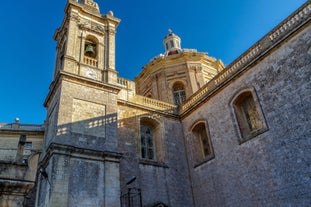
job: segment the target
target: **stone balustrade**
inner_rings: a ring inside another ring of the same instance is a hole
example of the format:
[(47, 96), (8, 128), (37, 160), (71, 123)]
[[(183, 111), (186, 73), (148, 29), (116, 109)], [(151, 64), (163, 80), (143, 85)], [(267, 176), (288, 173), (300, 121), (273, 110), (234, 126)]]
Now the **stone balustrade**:
[(129, 80), (122, 78), (118, 77), (117, 79), (117, 83), (122, 86), (125, 87), (129, 86), (128, 85)]
[(206, 87), (207, 85), (203, 86), (197, 93), (193, 94), (193, 96), (189, 99), (188, 100), (188, 101), (181, 106), (180, 110), (182, 111), (190, 107), (191, 106), (193, 106), (198, 100), (199, 99), (210, 90), (208, 89), (210, 88)]
[(285, 20), (277, 27), (269, 33), (269, 37), (271, 41), (274, 41), (280, 37), (288, 31), (292, 29), (303, 20), (309, 17), (310, 19), (311, 7), (311, 2), (307, 3), (302, 7)]
[(85, 56), (84, 55), (84, 59), (83, 60), (85, 64), (95, 67), (98, 67), (98, 61), (96, 59)]
[(5, 123), (0, 123), (0, 130), (18, 130), (35, 131), (44, 131), (44, 127), (43, 125), (29, 124), (9, 123), (11, 124)]
[(154, 110), (159, 110), (165, 112), (171, 113), (175, 113), (178, 106), (164, 102), (154, 99), (153, 99), (146, 97), (138, 95), (135, 95), (135, 96), (129, 99), (128, 102), (131, 103), (138, 105), (140, 105), (144, 107), (147, 107)]
[(209, 82), (198, 91), (191, 96), (180, 108), (180, 112), (183, 113), (191, 108), (196, 103), (200, 100), (212, 93), (214, 89), (223, 84), (224, 84), (232, 78), (237, 74), (242, 71), (251, 63), (267, 52), (276, 45), (280, 41), (292, 33), (298, 28), (308, 21), (311, 17), (311, 4), (309, 0), (307, 2), (275, 28), (256, 43), (249, 49), (228, 66), (223, 70), (219, 73)]

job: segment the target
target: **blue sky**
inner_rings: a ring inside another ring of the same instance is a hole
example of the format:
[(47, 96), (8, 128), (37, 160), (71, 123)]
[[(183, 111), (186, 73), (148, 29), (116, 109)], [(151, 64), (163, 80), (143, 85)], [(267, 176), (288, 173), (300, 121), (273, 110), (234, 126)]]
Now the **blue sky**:
[[(227, 65), (235, 59), (305, 2), (307, 0), (242, 0), (238, 1), (226, 0), (221, 1), (215, 0), (159, 0), (155, 1), (147, 0), (97, 0), (102, 14), (106, 14), (109, 10), (113, 11), (115, 16), (122, 20), (117, 30), (116, 44), (116, 66), (120, 76), (132, 80), (141, 70), (142, 66), (148, 63), (150, 59), (165, 51), (162, 42), (170, 27), (182, 40), (182, 48), (194, 48), (202, 52), (206, 52), (211, 56), (221, 60)], [(28, 1), (17, 0), (1, 2), (0, 11), (0, 17), (2, 48), (0, 52), (0, 86), (1, 90), (0, 109), (0, 123), (8, 123), (13, 122), (15, 118), (19, 116), (21, 123), (34, 124), (44, 123), (46, 112), (43, 103), (51, 83), (54, 66), (56, 44), (52, 37), (55, 31), (60, 25), (64, 16), (64, 8), (67, 0), (34, 0)]]

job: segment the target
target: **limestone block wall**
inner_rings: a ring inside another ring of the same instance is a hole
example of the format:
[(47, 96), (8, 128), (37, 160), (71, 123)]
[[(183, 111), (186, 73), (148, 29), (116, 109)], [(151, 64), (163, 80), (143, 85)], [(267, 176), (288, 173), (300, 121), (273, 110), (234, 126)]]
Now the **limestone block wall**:
[(119, 87), (121, 87), (121, 89), (119, 93), (118, 94), (118, 99), (124, 100), (126, 101), (135, 96), (136, 92), (135, 82), (129, 80), (124, 78), (118, 77), (117, 82)]
[[(35, 184), (38, 166), (39, 157), (42, 150), (44, 131), (43, 125), (20, 124), (17, 120), (15, 123), (1, 123), (0, 126), (0, 207), (12, 207), (25, 205), (31, 203), (35, 200)], [(26, 195), (28, 199), (24, 199)]]
[(48, 165), (45, 169), (49, 177), (45, 178), (41, 175), (38, 184), (40, 193), (37, 200), (37, 205), (41, 207), (46, 206), (71, 206), (82, 207), (105, 206), (119, 206), (119, 185), (119, 165), (118, 161), (104, 154), (97, 152), (85, 150), (77, 150), (73, 148), (58, 145), (54, 147), (53, 157), (49, 161), (54, 165)]
[[(202, 105), (182, 119), (183, 123), (190, 171), (195, 203), (196, 207), (217, 206), (309, 206), (311, 193), (310, 186), (310, 160), (311, 156), (310, 149), (310, 142), (311, 132), (310, 128), (311, 100), (311, 55), (307, 53), (311, 45), (311, 27), (309, 26), (292, 38), (285, 42), (263, 59), (259, 61), (248, 70), (232, 81), (210, 98)], [(241, 90), (249, 87), (253, 88), (256, 92), (268, 129), (263, 133), (239, 145), (238, 133), (230, 102), (233, 96)], [(191, 126), (199, 119), (207, 120), (209, 133), (216, 158), (195, 167), (193, 155), (195, 149), (190, 130)]]
[[(28, 159), (27, 164), (14, 163), (0, 162), (0, 206), (5, 207), (19, 206), (20, 202), (29, 202), (35, 200), (35, 195), (33, 195), (37, 172), (39, 156), (39, 154), (34, 154)], [(27, 199), (24, 197), (27, 196)]]
[[(0, 131), (0, 161), (11, 162), (15, 162), (18, 148), (19, 139), (20, 135), (18, 134), (13, 134), (1, 133)], [(31, 143), (31, 148), (27, 148), (23, 150), (23, 155), (26, 157), (31, 155), (32, 153), (40, 151), (41, 153), (42, 148), (43, 138), (43, 134), (39, 135), (27, 135), (26, 137), (26, 141), (30, 143)]]
[(117, 151), (117, 114), (116, 101), (117, 95), (113, 88), (107, 89), (99, 88), (77, 82), (73, 82), (68, 79), (67, 81), (63, 81), (60, 92), (60, 98), (59, 105), (57, 102), (55, 105), (56, 114), (53, 115), (53, 106), (48, 108), (52, 115), (49, 116), (50, 122), (47, 129), (47, 143), (46, 148), (51, 142), (56, 143), (61, 143), (67, 145), (103, 151)]
[[(128, 188), (136, 187), (141, 189), (143, 206), (151, 206), (159, 202), (161, 202), (169, 206), (193, 206), (192, 201), (192, 194), (190, 186), (188, 170), (181, 124), (178, 119), (171, 117), (167, 117), (161, 114), (132, 106), (124, 104), (118, 104), (118, 127), (119, 151), (122, 155), (120, 166), (120, 172), (121, 192), (126, 193)], [(157, 129), (160, 136), (156, 136), (156, 159), (153, 161), (141, 158), (140, 137), (140, 121), (142, 118), (154, 120), (158, 121), (159, 125)], [(125, 184), (135, 175), (136, 180), (129, 185)]]

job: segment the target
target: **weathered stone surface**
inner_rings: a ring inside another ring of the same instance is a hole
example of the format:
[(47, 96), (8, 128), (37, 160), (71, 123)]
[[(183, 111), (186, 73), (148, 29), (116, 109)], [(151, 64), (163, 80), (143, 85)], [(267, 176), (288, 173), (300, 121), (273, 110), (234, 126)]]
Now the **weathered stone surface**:
[(0, 207), (13, 207), (22, 206), (32, 202), (35, 200), (34, 187), (35, 186), (39, 157), (42, 149), (44, 130), (42, 125), (29, 125), (21, 124), (18, 122), (11, 124), (0, 124)]
[[(115, 31), (119, 21), (110, 11), (107, 15), (100, 15), (96, 2), (71, 0), (67, 4), (67, 14), (61, 27), (56, 31), (55, 38), (58, 42), (55, 74), (45, 104), (47, 108), (46, 128), (27, 130), (19, 128), (17, 123), (5, 125), (0, 124), (0, 207), (31, 206), (46, 207), (97, 207), (101, 206), (112, 207), (128, 206), (127, 192), (141, 192), (142, 206), (153, 207), (158, 205), (183, 207), (230, 206), (310, 206), (311, 192), (310, 188), (311, 132), (310, 128), (311, 100), (311, 44), (310, 3), (302, 10), (292, 16), (282, 25), (264, 37), (231, 65), (224, 69), (221, 62), (193, 50), (175, 51), (171, 55), (157, 57), (146, 66), (135, 83), (118, 77), (115, 68)], [(256, 104), (260, 109), (263, 129), (242, 143), (232, 102), (238, 93), (247, 89), (254, 93)], [(198, 137), (191, 131), (197, 122), (206, 123), (208, 136), (214, 153), (208, 159), (198, 156), (202, 151)], [(188, 100), (180, 106), (173, 105), (172, 88), (175, 82), (185, 83)], [(96, 55), (89, 57), (81, 52), (89, 40), (97, 47)], [(26, 140), (33, 142), (33, 150), (26, 149), (24, 137), (18, 137), (26, 134)], [(133, 198), (134, 206), (138, 206), (140, 196)], [(147, 98), (136, 94), (135, 87), (139, 93), (156, 99)], [(38, 190), (36, 202), (34, 198), (35, 184)], [(39, 165), (38, 158), (41, 147), (43, 151)], [(29, 202), (25, 200), (26, 195), (31, 197)], [(211, 81), (202, 86), (207, 79)]]
[[(120, 163), (121, 187), (123, 193), (127, 192), (127, 187), (134, 187), (142, 189), (142, 199), (144, 205), (150, 205), (157, 202), (162, 202), (169, 206), (192, 206), (192, 202), (191, 191), (188, 172), (182, 131), (182, 127), (178, 119), (167, 117), (162, 117), (155, 113), (149, 112), (145, 110), (128, 107), (120, 104), (118, 113), (119, 117), (119, 127), (118, 131), (119, 137), (119, 148), (123, 156)], [(155, 138), (161, 140), (161, 147), (156, 149), (156, 155), (157, 157), (155, 161), (147, 161), (141, 158), (140, 149), (140, 133), (139, 135), (140, 119), (143, 117), (149, 117), (153, 119), (157, 119), (160, 123), (159, 129), (161, 136)], [(128, 186), (126, 184), (134, 175), (137, 179), (132, 185)]]
[[(311, 134), (310, 125), (311, 69), (311, 57), (307, 54), (308, 47), (311, 43), (311, 27), (309, 26), (302, 32), (274, 51), (247, 71), (220, 90), (203, 105), (183, 120), (184, 129), (186, 134), (186, 143), (195, 201), (196, 206), (285, 206), (289, 205), (302, 206), (308, 206), (310, 201), (310, 178), (308, 174), (310, 163), (310, 138)], [(247, 87), (253, 87), (257, 93), (269, 130), (244, 143), (239, 146), (236, 124), (229, 103), (234, 94)], [(206, 119), (209, 126), (210, 135), (215, 153), (216, 158), (195, 168), (192, 158), (192, 146), (187, 130), (197, 119)]]

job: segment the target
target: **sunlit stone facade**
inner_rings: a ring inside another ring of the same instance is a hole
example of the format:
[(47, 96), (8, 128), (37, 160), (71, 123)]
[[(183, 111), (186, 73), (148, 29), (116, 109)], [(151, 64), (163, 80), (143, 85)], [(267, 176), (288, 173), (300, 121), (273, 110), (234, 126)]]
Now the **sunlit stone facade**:
[(141, 206), (152, 207), (258, 206), (310, 206), (310, 159), (311, 69), (311, 27), (310, 23), (311, 11), (310, 0), (229, 65), (225, 66), (220, 60), (193, 49), (181, 48), (181, 38), (170, 30), (163, 40), (164, 52), (148, 62), (133, 81), (118, 77), (115, 65), (115, 35), (120, 20), (111, 13), (101, 14), (97, 3), (91, 0), (67, 0), (64, 20), (54, 36), (57, 43), (56, 58), (53, 81), (44, 104), (47, 110), (46, 122), (41, 126), (16, 123), (0, 125), (0, 206), (7, 207), (23, 206), (56, 207), (64, 206), (73, 207), (118, 207)]

